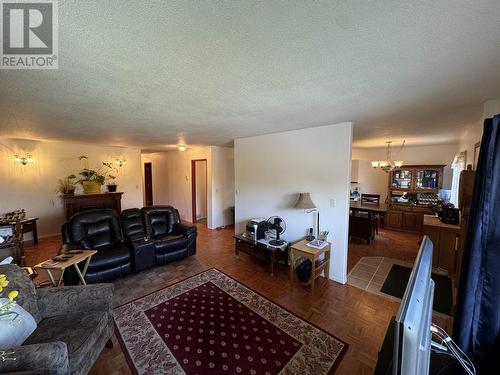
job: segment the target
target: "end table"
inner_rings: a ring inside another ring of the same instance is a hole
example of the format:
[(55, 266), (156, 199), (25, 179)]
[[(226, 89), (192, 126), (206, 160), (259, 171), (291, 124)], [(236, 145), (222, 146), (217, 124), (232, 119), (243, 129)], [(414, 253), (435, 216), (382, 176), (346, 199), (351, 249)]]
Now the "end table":
[[(62, 261), (57, 264), (53, 266), (48, 266), (43, 262), (36, 265), (32, 268), (39, 269), (44, 269), (46, 272), (53, 286), (57, 287), (61, 285), (65, 269), (71, 266), (74, 266), (76, 272), (82, 284), (87, 285), (84, 278), (89, 264), (92, 256), (98, 252), (95, 250), (82, 250), (82, 252), (77, 254), (71, 254), (74, 256), (65, 261)], [(61, 272), (58, 281), (56, 282), (52, 273), (51, 270), (57, 270)], [(84, 269), (81, 271), (77, 264), (82, 262), (86, 261)]]
[[(320, 276), (323, 271), (326, 278), (329, 278), (331, 244), (330, 243), (322, 249), (318, 249), (307, 246), (308, 240), (303, 240), (291, 245), (291, 258), (290, 277), (292, 282), (294, 282), (295, 276), (295, 262), (296, 258), (300, 257), (311, 260), (312, 264), (312, 269), (310, 281), (311, 290), (314, 294), (315, 279)], [(324, 253), (324, 259), (318, 262), (318, 258)]]

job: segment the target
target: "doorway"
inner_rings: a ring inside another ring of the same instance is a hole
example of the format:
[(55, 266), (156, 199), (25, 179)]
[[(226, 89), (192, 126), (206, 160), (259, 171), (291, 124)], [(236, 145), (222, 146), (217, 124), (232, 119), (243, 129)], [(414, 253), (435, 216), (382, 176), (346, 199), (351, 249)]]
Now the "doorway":
[(153, 205), (153, 201), (152, 180), (152, 163), (150, 162), (146, 162), (148, 163), (144, 163), (144, 174), (145, 196), (145, 206), (151, 206)]
[(192, 222), (200, 224), (207, 225), (208, 208), (207, 207), (207, 159), (191, 160), (192, 184)]

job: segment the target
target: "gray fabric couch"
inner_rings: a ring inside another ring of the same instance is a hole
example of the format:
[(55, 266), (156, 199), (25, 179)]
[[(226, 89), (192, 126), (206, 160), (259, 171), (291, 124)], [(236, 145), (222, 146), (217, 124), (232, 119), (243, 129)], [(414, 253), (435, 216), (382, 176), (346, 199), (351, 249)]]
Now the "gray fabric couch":
[(112, 337), (114, 329), (112, 310), (113, 290), (113, 284), (98, 284), (83, 286), (73, 286), (53, 288), (36, 289), (24, 270), (15, 265), (2, 265), (0, 269), (0, 274), (6, 274), (10, 282), (5, 294), (12, 290), (18, 290), (20, 294), (16, 300), (18, 304), (33, 315), (38, 327), (21, 347), (9, 349), (14, 353), (8, 357), (15, 357), (15, 361), (0, 361), (0, 373), (25, 371), (39, 373), (58, 374), (87, 374), (108, 341)]

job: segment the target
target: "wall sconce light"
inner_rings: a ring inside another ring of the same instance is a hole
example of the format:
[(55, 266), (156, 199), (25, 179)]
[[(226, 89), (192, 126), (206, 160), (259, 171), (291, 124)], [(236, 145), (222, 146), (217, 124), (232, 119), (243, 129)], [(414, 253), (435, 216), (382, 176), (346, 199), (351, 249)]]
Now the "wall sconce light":
[(188, 148), (184, 145), (178, 145), (177, 147), (179, 151), (186, 151), (187, 149)]
[(24, 165), (31, 164), (34, 162), (33, 156), (30, 154), (23, 155), (15, 154), (14, 155), (14, 163)]
[(116, 159), (115, 161), (115, 165), (116, 164), (120, 167), (124, 166), (125, 164), (126, 166), (126, 160), (122, 159)]

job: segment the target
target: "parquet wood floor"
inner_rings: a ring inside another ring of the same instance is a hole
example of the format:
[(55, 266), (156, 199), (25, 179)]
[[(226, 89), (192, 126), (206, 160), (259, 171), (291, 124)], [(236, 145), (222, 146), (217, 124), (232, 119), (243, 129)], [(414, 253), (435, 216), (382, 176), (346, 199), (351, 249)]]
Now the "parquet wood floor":
[[(190, 258), (133, 275), (115, 282), (115, 305), (122, 304), (212, 267), (217, 268), (270, 299), (348, 343), (349, 348), (336, 373), (341, 374), (371, 374), (390, 319), (397, 311), (399, 303), (348, 285), (344, 285), (322, 278), (318, 279), (314, 296), (307, 289), (299, 285), (292, 285), (289, 280), (288, 268), (283, 265), (276, 266), (274, 276), (270, 275), (267, 267), (245, 254), (235, 258), (233, 244), (233, 228), (210, 230), (202, 225), (198, 225), (197, 254)], [(353, 267), (362, 256), (389, 256), (406, 260), (413, 260), (418, 249), (419, 236), (383, 230), (374, 243), (368, 246), (360, 242), (352, 244), (349, 257), (349, 269)], [(110, 374), (131, 374), (116, 338), (112, 338), (115, 345), (112, 349), (105, 348), (91, 371), (93, 375)], [(61, 241), (59, 237), (40, 240), (39, 244), (26, 247), (26, 265), (33, 265), (57, 254)]]

